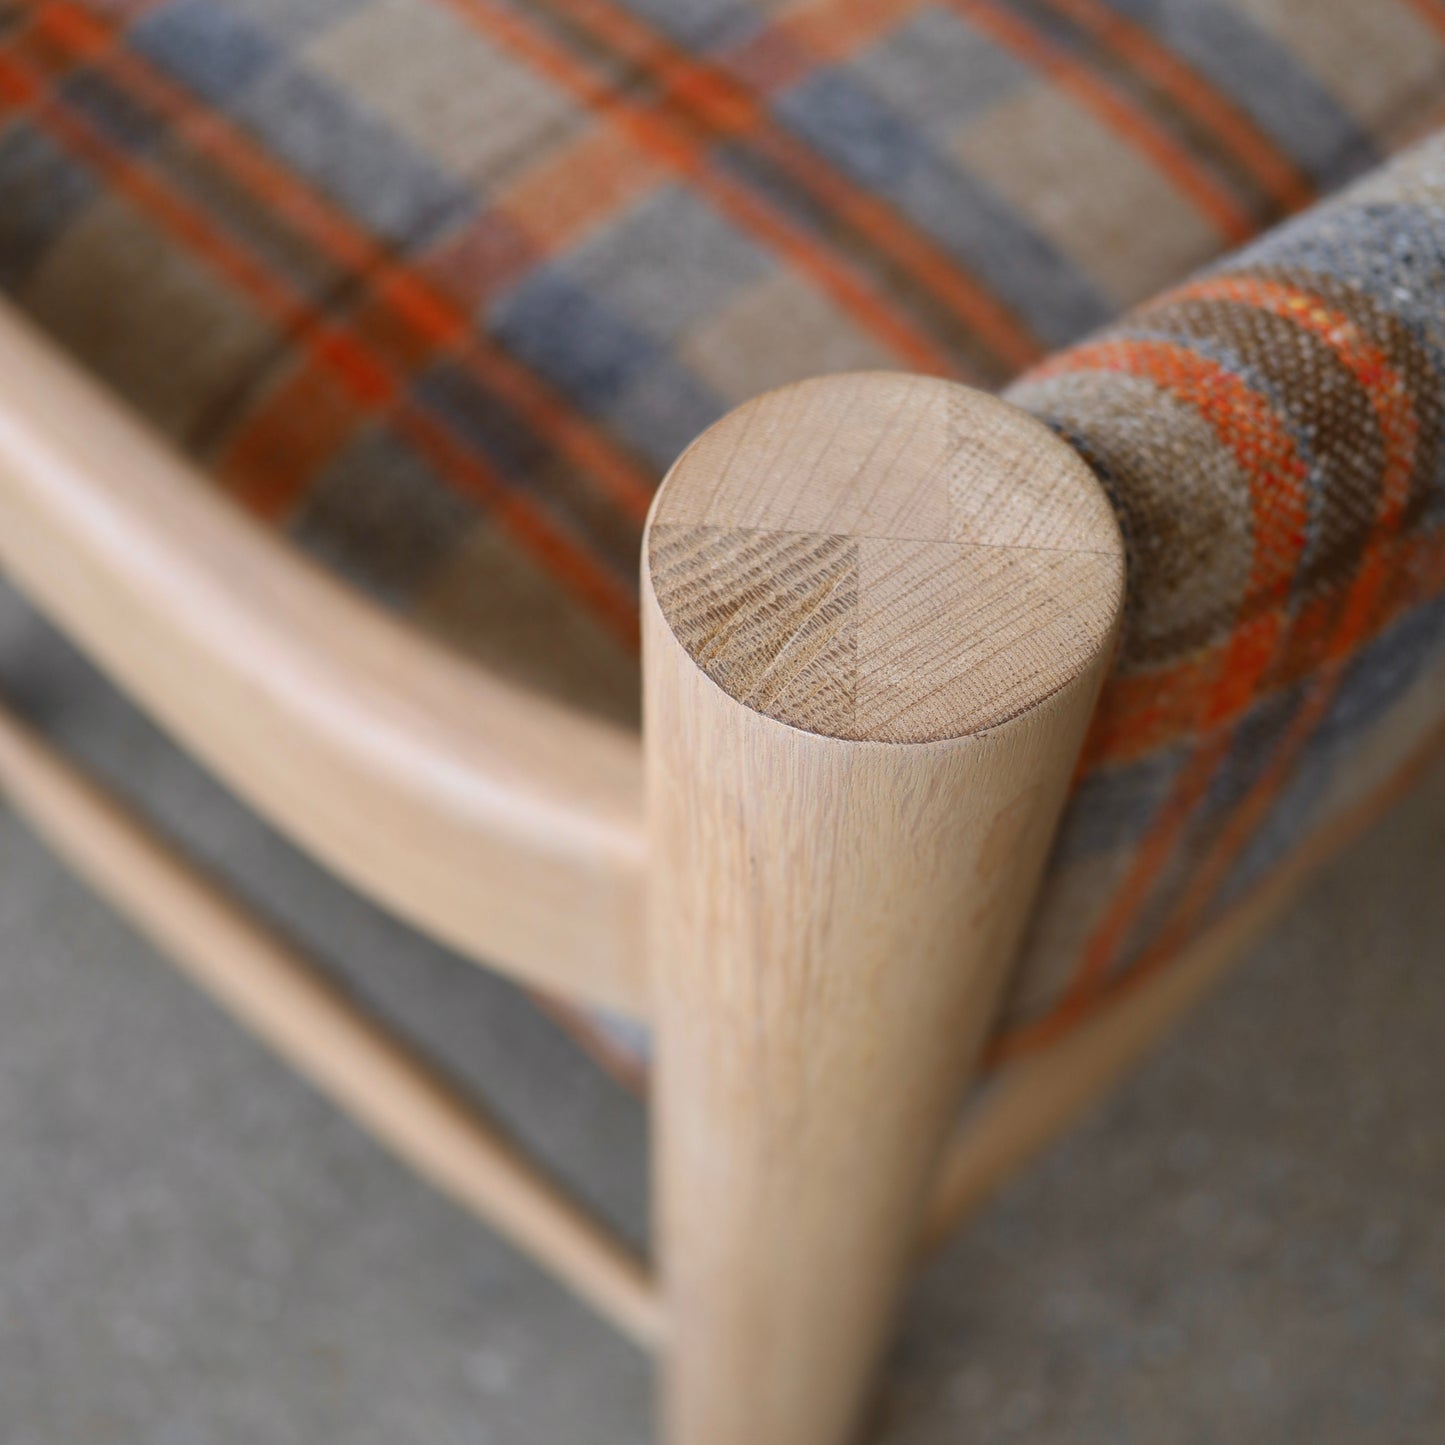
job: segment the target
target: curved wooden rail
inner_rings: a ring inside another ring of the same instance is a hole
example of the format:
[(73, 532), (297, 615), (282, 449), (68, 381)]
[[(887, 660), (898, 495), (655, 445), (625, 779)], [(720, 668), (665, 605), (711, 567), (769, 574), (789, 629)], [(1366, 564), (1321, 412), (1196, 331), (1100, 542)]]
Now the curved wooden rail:
[(441, 1072), (153, 832), (123, 805), (0, 704), (0, 791), (65, 860), (163, 953), (305, 1077), (428, 1181), (535, 1258), (646, 1350), (661, 1345), (665, 1321), (645, 1263), (564, 1191), (558, 1183)]
[(448, 946), (535, 983), (639, 1016), (646, 1012), (640, 893), (644, 860), (638, 739), (507, 685), (392, 618), (257, 527), (15, 315), (0, 307), (0, 567), (117, 682), (256, 810), (346, 880)]

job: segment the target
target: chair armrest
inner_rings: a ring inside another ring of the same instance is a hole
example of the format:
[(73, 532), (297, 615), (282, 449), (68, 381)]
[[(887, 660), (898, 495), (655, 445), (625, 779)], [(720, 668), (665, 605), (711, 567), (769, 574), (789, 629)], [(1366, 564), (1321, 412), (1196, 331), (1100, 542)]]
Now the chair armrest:
[(348, 881), (453, 948), (535, 983), (641, 1016), (647, 1006), (639, 907), (643, 862), (640, 752), (635, 738), (509, 686), (394, 620), (255, 525), (8, 309), (0, 306), (0, 565), (25, 594), (182, 743), (261, 814)]

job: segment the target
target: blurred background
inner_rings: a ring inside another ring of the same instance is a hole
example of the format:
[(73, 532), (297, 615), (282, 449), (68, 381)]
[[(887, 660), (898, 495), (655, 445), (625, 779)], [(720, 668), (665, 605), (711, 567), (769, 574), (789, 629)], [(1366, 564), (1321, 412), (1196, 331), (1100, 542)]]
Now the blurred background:
[[(534, 1267), (433, 1194), (289, 1074), (133, 936), (0, 807), (0, 1441), (5, 1445), (320, 1445), (609, 1445), (650, 1440), (648, 1371), (641, 1357)], [(1445, 961), (1445, 763), (1397, 811), (1324, 874), (1225, 986), (1107, 1106), (1014, 1183), (922, 1276), (910, 1298), (881, 1409), (882, 1445), (1184, 1443), (1434, 1445), (1445, 1437)], [(469, 1080), (600, 1210), (636, 1240), (646, 1237), (646, 1128), (641, 1105), (600, 1073), (512, 987), (428, 944), (342, 889), (255, 820), (165, 741), (11, 593), (0, 591), (0, 649), (7, 691), (59, 741), (148, 808), (168, 829)]]

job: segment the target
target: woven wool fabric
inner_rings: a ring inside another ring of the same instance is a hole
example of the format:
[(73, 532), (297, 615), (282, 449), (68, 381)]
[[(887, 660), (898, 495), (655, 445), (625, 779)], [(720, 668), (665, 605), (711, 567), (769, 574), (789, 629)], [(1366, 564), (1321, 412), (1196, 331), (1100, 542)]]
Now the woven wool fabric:
[[(636, 719), (636, 553), (646, 502), (663, 469), (696, 433), (746, 395), (800, 376), (856, 367), (904, 366), (992, 387), (1371, 164), (1428, 125), (1445, 106), (1445, 0), (418, 0), (0, 0), (0, 283), (11, 299), (198, 460), (217, 486), (375, 595), (490, 666), (615, 719)], [(1041, 952), (1015, 1002), (1019, 1027), (1049, 1012), (1080, 951), (1069, 898), (1101, 855), (1160, 848), (1141, 827), (1084, 847), (1089, 817), (1145, 815), (1111, 756), (1079, 795), (1045, 914), (1059, 941)], [(1178, 589), (1148, 633), (1159, 647), (1180, 646)], [(1221, 507), (1220, 525), (1248, 554), (1248, 512)], [(1091, 973), (1109, 975), (1137, 950), (1138, 930)]]
[(1114, 499), (1130, 556), (1129, 610), (1115, 672), (1105, 689), (1011, 1008), (1005, 1051), (1044, 1042), (1163, 962), (1313, 832), (1358, 800), (1445, 722), (1445, 133), (1340, 195), (1027, 375), (1007, 395), (1049, 423), (1088, 459)]

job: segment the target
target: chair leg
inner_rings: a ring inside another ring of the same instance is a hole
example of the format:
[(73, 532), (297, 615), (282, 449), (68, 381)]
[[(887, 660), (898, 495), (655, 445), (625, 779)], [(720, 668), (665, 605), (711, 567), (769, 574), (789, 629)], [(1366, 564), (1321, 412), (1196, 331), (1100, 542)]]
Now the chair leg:
[[(662, 1279), (670, 1318), (661, 1438), (669, 1445), (843, 1445), (855, 1431), (917, 1239), (924, 1197), (1033, 897), (1116, 627), (1122, 582), (1117, 535), (1090, 473), (1036, 424), (996, 402), (941, 382), (875, 375), (839, 378), (773, 393), (726, 419), (683, 457), (658, 496), (643, 552), (650, 933), (657, 1047), (655, 1163)], [(1023, 526), (1067, 512), (1056, 538), (998, 539), (956, 540), (982, 488), (1008, 496), (1028, 487), (1045, 491)]]

